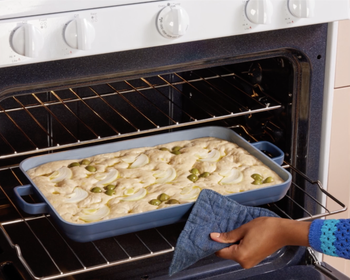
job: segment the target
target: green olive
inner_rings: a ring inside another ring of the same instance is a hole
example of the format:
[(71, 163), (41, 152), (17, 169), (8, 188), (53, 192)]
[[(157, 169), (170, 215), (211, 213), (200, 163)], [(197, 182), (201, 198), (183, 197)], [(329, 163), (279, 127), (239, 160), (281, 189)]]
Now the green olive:
[(172, 151), (173, 154), (178, 155), (182, 153), (179, 151)]
[(251, 175), (251, 179), (252, 178), (255, 180), (259, 179), (262, 180), (263, 179), (262, 175), (258, 174), (259, 173), (255, 173)]
[(111, 184), (109, 185), (108, 185), (104, 187), (106, 191), (113, 190), (114, 190), (116, 186)]
[(157, 198), (159, 201), (163, 202), (169, 200), (170, 196), (164, 193), (160, 194)]
[(90, 161), (85, 159), (81, 161), (80, 164), (83, 165), (89, 165), (90, 163)]
[(190, 174), (187, 178), (191, 181), (194, 182), (196, 182), (198, 180), (198, 176), (194, 174)]
[(161, 203), (161, 201), (157, 199), (153, 199), (148, 202), (148, 203), (155, 206), (159, 206)]
[(167, 201), (166, 204), (179, 204), (181, 203), (177, 200), (175, 199), (171, 199)]
[(102, 191), (103, 190), (99, 187), (95, 187), (91, 189), (91, 192), (96, 193), (101, 193)]
[(168, 148), (162, 147), (158, 149), (162, 151), (166, 151), (170, 152), (170, 150)]
[(208, 172), (203, 172), (202, 175), (201, 173), (199, 177), (201, 177), (205, 178), (209, 176), (211, 174)]
[(257, 185), (261, 185), (262, 184), (262, 180), (260, 179), (255, 179), (252, 183), (252, 184)]
[(173, 152), (177, 151), (181, 151), (179, 150), (183, 147), (178, 146), (174, 146), (172, 149)]
[(73, 162), (69, 164), (68, 167), (70, 168), (76, 166), (80, 166), (80, 163), (78, 162)]
[(198, 176), (200, 173), (198, 169), (196, 168), (192, 168), (190, 171), (191, 173)]
[(271, 177), (268, 177), (264, 179), (263, 182), (264, 183), (270, 183), (274, 181), (275, 180)]
[(115, 193), (114, 189), (110, 189), (106, 191), (105, 194), (111, 196), (115, 194)]
[(97, 168), (96, 170), (96, 167), (89, 165), (84, 168), (90, 172), (96, 172)]

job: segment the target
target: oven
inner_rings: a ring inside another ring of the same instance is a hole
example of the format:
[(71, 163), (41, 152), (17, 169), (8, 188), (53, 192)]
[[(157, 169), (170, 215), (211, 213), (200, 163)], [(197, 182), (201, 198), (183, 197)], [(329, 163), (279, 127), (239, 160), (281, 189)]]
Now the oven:
[[(326, 191), (319, 179), (325, 172), (323, 162), (326, 114), (323, 109), (327, 100), (327, 86), (332, 65), (329, 57), (334, 46), (330, 35), (331, 22), (349, 18), (348, 1), (247, 0), (243, 1), (131, 1), (125, 0), (81, 1), (12, 1), (2, 0), (0, 5), (0, 146), (0, 274), (3, 279), (249, 279), (348, 279), (319, 260), (314, 251), (301, 247), (286, 247), (273, 254), (256, 267), (245, 271), (236, 263), (210, 256), (172, 277), (167, 276), (176, 241), (185, 223), (177, 223), (90, 242), (78, 243), (66, 237), (48, 214), (31, 215), (26, 213), (14, 202), (13, 188), (29, 183), (19, 168), (20, 162), (29, 157), (143, 137), (147, 146), (147, 137), (160, 134), (166, 138), (169, 132), (208, 126), (219, 126), (231, 129), (250, 142), (266, 140), (281, 148), (285, 155), (283, 167), (292, 174), (292, 183), (287, 195), (280, 200), (263, 206), (283, 217), (302, 220), (320, 218), (346, 210), (346, 205)], [(36, 195), (28, 195), (23, 198), (30, 203), (38, 202)], [(330, 209), (326, 207), (326, 199), (334, 200), (337, 207)]]

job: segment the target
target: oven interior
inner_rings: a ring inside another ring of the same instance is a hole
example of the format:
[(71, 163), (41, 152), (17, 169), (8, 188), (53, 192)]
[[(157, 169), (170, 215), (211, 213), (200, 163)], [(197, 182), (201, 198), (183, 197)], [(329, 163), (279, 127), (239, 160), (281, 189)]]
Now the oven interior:
[[(298, 158), (299, 149), (308, 141), (307, 108), (302, 108), (302, 102), (307, 96), (302, 95), (305, 85), (299, 71), (310, 71), (294, 52), (285, 50), (281, 53), (255, 58), (243, 59), (239, 61), (213, 61), (181, 71), (165, 71), (103, 83), (13, 95), (0, 100), (0, 219), (2, 235), (0, 246), (1, 273), (4, 279), (28, 279), (37, 277), (41, 279), (167, 279), (167, 271), (177, 239), (184, 225), (180, 223), (87, 243), (74, 242), (65, 237), (48, 215), (29, 215), (20, 210), (13, 201), (13, 187), (29, 183), (18, 167), (19, 163), (27, 157), (161, 133), (166, 136), (167, 132), (206, 126), (222, 126), (230, 128), (251, 142), (267, 140), (281, 148), (285, 154), (284, 167), (292, 173), (293, 181), (288, 194), (280, 201), (261, 207), (267, 207), (283, 217), (306, 220), (324, 216), (341, 211), (346, 206), (322, 189), (321, 183), (307, 176), (307, 164)], [(245, 272), (235, 263), (212, 256), (202, 260), (187, 270), (170, 278), (176, 279), (203, 279), (231, 273), (238, 279), (259, 274), (263, 270), (282, 267), (287, 263), (306, 263), (305, 248), (290, 247), (282, 249), (265, 260), (260, 266)], [(338, 209), (327, 209), (322, 195), (328, 195), (338, 203)], [(29, 202), (37, 202), (35, 195), (24, 197)]]

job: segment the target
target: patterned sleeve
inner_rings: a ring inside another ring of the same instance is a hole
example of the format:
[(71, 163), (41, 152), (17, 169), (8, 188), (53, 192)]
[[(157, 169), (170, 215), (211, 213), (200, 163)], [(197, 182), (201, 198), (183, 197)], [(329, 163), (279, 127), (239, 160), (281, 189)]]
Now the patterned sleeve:
[(328, 255), (350, 259), (350, 219), (332, 219), (328, 220), (314, 220), (311, 224), (309, 234), (309, 242), (311, 247), (317, 251)]

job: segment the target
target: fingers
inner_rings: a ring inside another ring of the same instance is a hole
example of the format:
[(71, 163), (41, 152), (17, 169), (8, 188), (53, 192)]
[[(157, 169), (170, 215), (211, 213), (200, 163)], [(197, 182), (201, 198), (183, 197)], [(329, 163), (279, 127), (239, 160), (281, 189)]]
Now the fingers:
[(219, 233), (211, 233), (210, 235), (211, 239), (217, 242), (224, 243), (235, 243), (239, 241), (243, 238), (244, 234), (244, 230), (240, 227), (241, 228), (238, 228), (229, 232)]
[(238, 244), (234, 244), (226, 248), (220, 250), (215, 254), (219, 257), (232, 260), (237, 262), (244, 268), (250, 268), (262, 261), (265, 257), (274, 252), (275, 249), (279, 249), (270, 241), (276, 239), (274, 231), (270, 231), (270, 227), (266, 225), (266, 218), (258, 218), (247, 223), (236, 229), (229, 232), (221, 233), (211, 233), (210, 236), (214, 241), (222, 243), (235, 243), (239, 242)]
[(236, 253), (238, 245), (232, 245), (229, 247), (227, 247), (220, 250), (215, 253), (216, 255), (217, 256), (221, 258), (228, 259), (236, 261), (234, 257)]
[(259, 261), (254, 258), (250, 253), (243, 248), (241, 244), (235, 244), (228, 247), (220, 250), (215, 253), (220, 258), (232, 260), (238, 263), (245, 269), (251, 268), (252, 267), (259, 263)]

